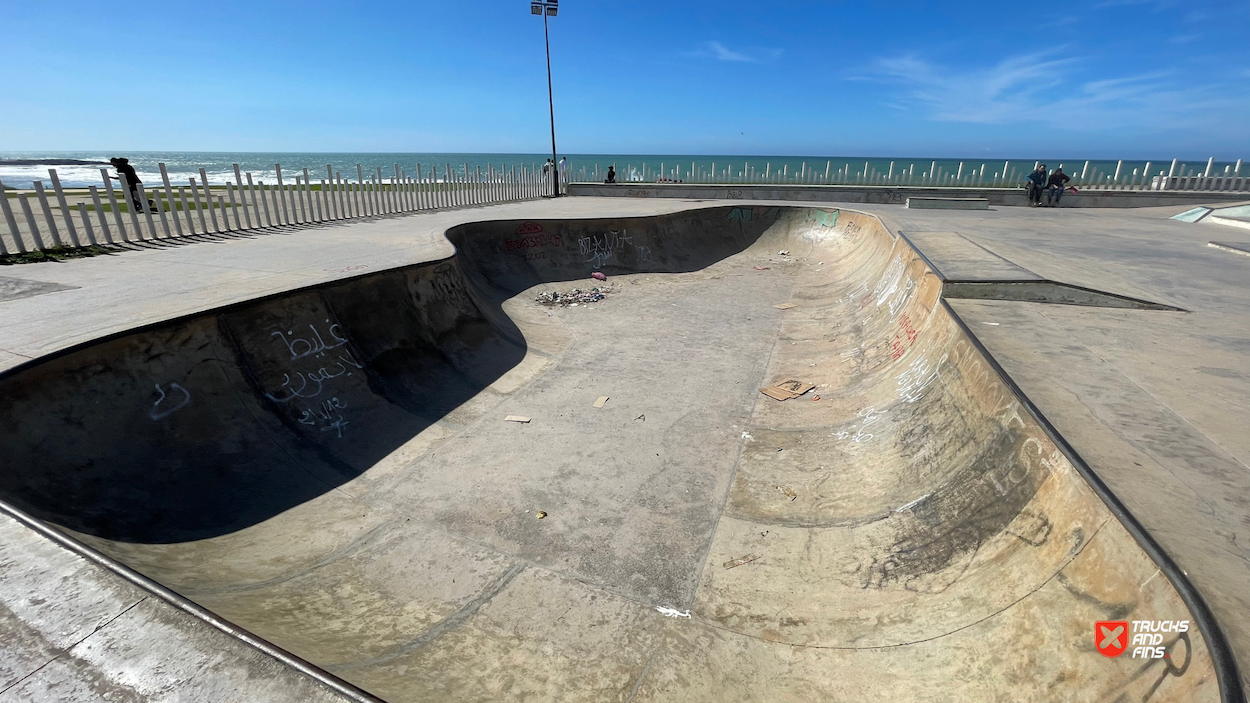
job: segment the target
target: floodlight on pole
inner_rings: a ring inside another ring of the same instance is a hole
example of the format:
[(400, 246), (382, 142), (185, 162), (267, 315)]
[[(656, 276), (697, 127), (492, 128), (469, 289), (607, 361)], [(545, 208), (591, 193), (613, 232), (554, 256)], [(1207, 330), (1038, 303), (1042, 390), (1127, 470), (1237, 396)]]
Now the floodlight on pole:
[(553, 188), (553, 198), (560, 195), (558, 166), (554, 120), (554, 106), (552, 84), (548, 26), (546, 18), (558, 16), (558, 0), (531, 0), (531, 15), (542, 15), (544, 22), (544, 34), (547, 63), (547, 70), (552, 147), (552, 164), (551, 168)]

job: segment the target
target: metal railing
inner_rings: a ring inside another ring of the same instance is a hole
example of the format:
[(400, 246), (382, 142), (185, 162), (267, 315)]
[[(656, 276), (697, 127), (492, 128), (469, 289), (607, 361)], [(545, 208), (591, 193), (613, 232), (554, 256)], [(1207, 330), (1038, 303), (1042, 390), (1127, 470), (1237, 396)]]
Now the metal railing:
[[(107, 246), (203, 235), (215, 235), (350, 220), (381, 215), (535, 199), (551, 195), (551, 179), (536, 166), (493, 166), (457, 169), (448, 164), (425, 169), (419, 163), (413, 176), (395, 165), (393, 175), (384, 176), (380, 168), (367, 177), (357, 164), (354, 182), (327, 166), (325, 177), (314, 182), (307, 168), (294, 177), (293, 183), (284, 180), (280, 164), (275, 164), (276, 183), (268, 184), (234, 166), (234, 181), (210, 185), (204, 168), (184, 186), (171, 183), (165, 164), (160, 163), (161, 185), (150, 190), (139, 182), (132, 191), (124, 176), (110, 177), (108, 169), (101, 168), (102, 187), (63, 188), (55, 169), (48, 169), (51, 191), (40, 181), (33, 181), (33, 191), (13, 191), (0, 184), (0, 208), (7, 231), (0, 230), (0, 256), (69, 247)], [(111, 180), (121, 180), (120, 188), (115, 188)]]
[[(787, 164), (774, 168), (770, 162), (715, 162), (612, 164), (616, 169), (616, 183), (667, 183), (897, 186), (987, 188), (1020, 188), (1039, 163), (988, 162), (978, 163), (901, 162), (878, 160), (859, 163), (844, 162), (839, 166), (831, 159), (824, 164), (801, 162), (796, 169)], [(1212, 157), (1204, 168), (1192, 169), (1175, 158), (1167, 168), (1157, 168), (1154, 162), (1085, 162), (1071, 172), (1069, 186), (1095, 190), (1182, 190), (1250, 192), (1250, 177), (1242, 175), (1242, 161), (1226, 164), (1218, 170)], [(606, 179), (607, 165), (596, 163), (572, 168), (570, 175), (573, 182), (601, 183)], [(1069, 164), (1059, 163), (1060, 168), (1067, 168)]]

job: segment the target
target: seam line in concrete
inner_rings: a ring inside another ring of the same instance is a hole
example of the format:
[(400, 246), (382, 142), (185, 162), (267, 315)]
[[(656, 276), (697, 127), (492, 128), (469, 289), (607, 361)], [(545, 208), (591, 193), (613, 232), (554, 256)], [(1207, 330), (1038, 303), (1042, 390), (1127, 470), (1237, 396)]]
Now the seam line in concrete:
[(0, 696), (34, 676), (48, 666), (57, 661), (64, 655), (69, 653), (76, 647), (148, 599), (145, 595), (104, 622), (98, 625), (80, 639), (61, 650), (53, 657), (0, 691)]

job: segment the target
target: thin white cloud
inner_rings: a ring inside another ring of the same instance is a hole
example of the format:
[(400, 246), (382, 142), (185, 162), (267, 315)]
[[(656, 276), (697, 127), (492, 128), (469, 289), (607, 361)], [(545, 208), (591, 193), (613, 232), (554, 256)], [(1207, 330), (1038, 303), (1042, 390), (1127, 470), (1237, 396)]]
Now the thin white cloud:
[(686, 55), (704, 58), (711, 58), (722, 61), (750, 63), (759, 63), (767, 61), (776, 60), (782, 53), (780, 49), (755, 48), (740, 50), (731, 50), (719, 41), (709, 41), (704, 43), (699, 51), (690, 52)]
[(706, 48), (711, 52), (714, 58), (724, 61), (731, 61), (754, 62), (752, 58), (743, 53), (732, 51), (719, 42), (711, 41), (705, 44)]
[(1086, 63), (1077, 57), (1057, 58), (1058, 51), (1019, 55), (987, 67), (958, 67), (937, 65), (913, 56), (879, 59), (853, 79), (895, 86), (897, 94), (882, 96), (890, 102), (922, 110), (934, 121), (992, 124), (1050, 122), (1091, 127), (1148, 123), (1156, 127), (1192, 125), (1204, 118), (1202, 113), (1242, 114), (1235, 111), (1250, 108), (1250, 100), (1218, 85), (1179, 85), (1170, 72), (1157, 72), (1079, 81), (1077, 75)]

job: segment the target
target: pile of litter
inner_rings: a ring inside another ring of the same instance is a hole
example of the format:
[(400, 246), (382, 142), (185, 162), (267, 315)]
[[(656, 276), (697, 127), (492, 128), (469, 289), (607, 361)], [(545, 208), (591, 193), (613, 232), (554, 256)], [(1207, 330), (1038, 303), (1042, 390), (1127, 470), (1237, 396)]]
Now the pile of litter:
[(594, 287), (587, 289), (576, 288), (563, 293), (555, 291), (538, 293), (534, 301), (547, 306), (560, 306), (565, 307), (578, 304), (586, 304), (598, 302), (604, 299), (608, 293), (614, 292), (611, 285), (603, 287)]

